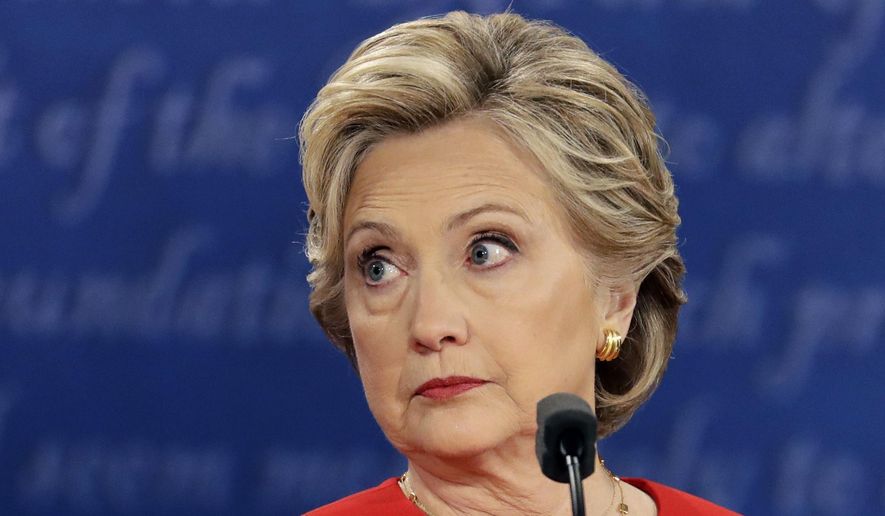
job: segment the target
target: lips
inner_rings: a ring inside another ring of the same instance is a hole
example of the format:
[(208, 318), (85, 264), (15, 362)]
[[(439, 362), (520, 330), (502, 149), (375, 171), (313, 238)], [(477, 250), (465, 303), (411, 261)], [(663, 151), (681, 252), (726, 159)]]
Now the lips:
[(416, 390), (415, 394), (426, 398), (435, 399), (447, 399), (458, 395), (472, 389), (483, 385), (489, 382), (477, 378), (461, 376), (452, 376), (444, 378), (436, 378), (424, 383)]

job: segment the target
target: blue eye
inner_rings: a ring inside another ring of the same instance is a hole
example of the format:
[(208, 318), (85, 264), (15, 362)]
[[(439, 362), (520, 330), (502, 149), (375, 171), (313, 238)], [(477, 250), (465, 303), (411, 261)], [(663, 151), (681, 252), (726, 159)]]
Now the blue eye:
[(385, 271), (384, 262), (377, 260), (368, 264), (366, 268), (366, 276), (370, 281), (375, 282), (380, 282), (383, 278)]
[(516, 250), (515, 244), (507, 238), (500, 235), (482, 235), (473, 243), (469, 249), (470, 263), (475, 266), (479, 266), (487, 268), (500, 264), (507, 260)]
[(473, 263), (477, 265), (481, 265), (487, 262), (490, 256), (489, 250), (487, 246), (483, 244), (475, 244), (471, 250), (471, 259)]
[(360, 260), (360, 269), (367, 283), (373, 286), (378, 286), (393, 280), (400, 272), (399, 268), (384, 259), (370, 256)]

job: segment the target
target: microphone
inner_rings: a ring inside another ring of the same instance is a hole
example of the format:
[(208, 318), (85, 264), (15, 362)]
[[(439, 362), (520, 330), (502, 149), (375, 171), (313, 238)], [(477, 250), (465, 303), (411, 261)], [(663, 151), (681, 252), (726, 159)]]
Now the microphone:
[(546, 397), (537, 403), (537, 416), (536, 453), (541, 469), (545, 476), (557, 482), (569, 483), (572, 503), (572, 513), (576, 516), (585, 516), (582, 480), (593, 473), (595, 466), (595, 446), (597, 423), (593, 410), (588, 403), (578, 396), (567, 393), (556, 393)]

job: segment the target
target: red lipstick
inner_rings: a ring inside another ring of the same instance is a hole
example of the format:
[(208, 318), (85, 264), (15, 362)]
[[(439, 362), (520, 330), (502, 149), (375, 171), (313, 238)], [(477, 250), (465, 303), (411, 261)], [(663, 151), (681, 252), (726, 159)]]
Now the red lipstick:
[(461, 376), (452, 376), (444, 378), (436, 378), (424, 383), (416, 390), (415, 394), (424, 397), (436, 400), (445, 400), (489, 382), (476, 378)]

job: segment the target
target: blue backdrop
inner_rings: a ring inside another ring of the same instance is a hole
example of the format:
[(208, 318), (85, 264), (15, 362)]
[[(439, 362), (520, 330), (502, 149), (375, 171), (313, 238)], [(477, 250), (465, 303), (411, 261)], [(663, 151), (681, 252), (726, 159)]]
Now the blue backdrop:
[[(298, 119), (316, 91), (359, 41), (399, 21), (458, 8), (484, 13), (503, 10), (510, 1), (54, 0), (0, 0), (0, 515), (293, 515), (401, 472), (403, 463), (373, 423), (354, 373), (323, 336), (307, 311), (306, 262), (301, 252), (305, 208), (294, 136)], [(885, 1), (871, 0), (515, 0), (514, 11), (560, 23), (581, 36), (648, 92), (668, 142), (684, 220), (681, 235), (689, 297), (670, 370), (660, 390), (625, 430), (600, 445), (612, 468), (622, 475), (647, 475), (753, 515), (885, 514), (885, 356)]]

